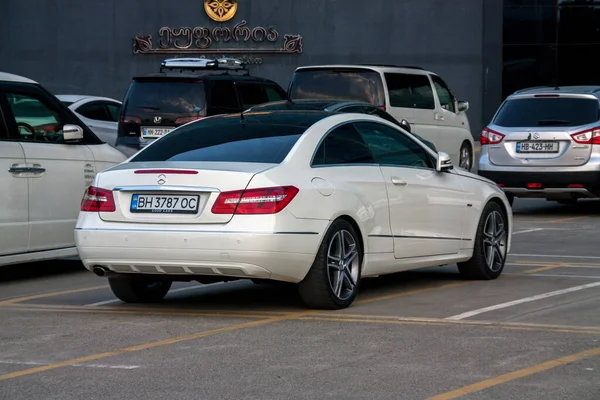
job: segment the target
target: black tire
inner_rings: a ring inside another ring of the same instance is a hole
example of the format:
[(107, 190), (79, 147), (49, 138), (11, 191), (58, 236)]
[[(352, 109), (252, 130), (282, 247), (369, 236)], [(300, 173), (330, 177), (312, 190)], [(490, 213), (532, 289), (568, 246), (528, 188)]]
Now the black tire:
[[(360, 244), (359, 235), (350, 223), (342, 219), (334, 221), (324, 237), (311, 268), (303, 281), (298, 284), (298, 288), (300, 296), (305, 305), (310, 308), (331, 310), (347, 308), (352, 304), (358, 292), (360, 284), (360, 278), (362, 270), (363, 250)], [(338, 235), (342, 235), (349, 243), (348, 233), (354, 242), (348, 246), (354, 246), (356, 253), (355, 257), (347, 268), (340, 267), (340, 269), (335, 271), (328, 266), (329, 253), (335, 249), (339, 242), (333, 245), (333, 240), (338, 239)], [(332, 280), (342, 279), (342, 284), (339, 296), (334, 292)], [(353, 281), (354, 285), (349, 284)]]
[[(508, 237), (508, 227), (506, 214), (502, 207), (495, 202), (489, 202), (485, 207), (482, 213), (478, 226), (474, 244), (473, 255), (471, 259), (458, 265), (459, 270), (463, 278), (473, 280), (490, 280), (498, 278), (501, 274), (504, 268), (506, 260), (506, 248)], [(490, 231), (488, 223), (492, 223), (489, 219), (493, 214), (495, 218), (501, 218), (501, 222), (503, 227), (503, 234), (497, 233), (491, 241), (484, 231), (485, 230)], [(485, 257), (491, 250), (493, 255), (492, 262), (493, 266), (489, 265), (489, 260)], [(495, 251), (502, 252), (498, 255)]]
[(172, 286), (172, 281), (151, 279), (142, 277), (112, 277), (108, 279), (111, 289), (117, 298), (128, 303), (152, 303), (162, 301)]
[(463, 153), (469, 154), (468, 155), (468, 159), (469, 163), (468, 168), (464, 168), (465, 169), (470, 172), (473, 168), (474, 159), (473, 155), (473, 151), (469, 143), (467, 142), (463, 142), (459, 151), (459, 167), (463, 168), (460, 162), (464, 158)]

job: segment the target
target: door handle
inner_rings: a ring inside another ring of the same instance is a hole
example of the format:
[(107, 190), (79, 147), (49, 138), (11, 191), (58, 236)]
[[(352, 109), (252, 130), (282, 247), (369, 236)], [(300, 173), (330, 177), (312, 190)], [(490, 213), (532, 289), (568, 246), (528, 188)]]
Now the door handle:
[(399, 186), (406, 186), (407, 184), (407, 182), (400, 179), (396, 177), (392, 177), (391, 180), (394, 185)]
[(14, 174), (34, 174), (38, 175), (43, 173), (46, 171), (44, 167), (43, 169), (40, 164), (34, 164), (33, 168), (29, 166), (24, 166), (17, 164), (13, 164), (8, 170), (9, 173)]

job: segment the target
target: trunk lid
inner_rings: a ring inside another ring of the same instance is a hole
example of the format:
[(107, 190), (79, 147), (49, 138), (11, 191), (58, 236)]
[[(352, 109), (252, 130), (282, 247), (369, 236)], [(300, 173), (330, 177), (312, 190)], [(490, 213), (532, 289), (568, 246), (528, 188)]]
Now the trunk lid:
[(233, 215), (225, 214), (213, 214), (210, 210), (221, 192), (245, 189), (254, 175), (273, 167), (274, 164), (222, 162), (143, 162), (141, 163), (125, 163), (105, 171), (100, 176), (96, 186), (112, 191), (116, 207), (116, 212), (99, 212), (100, 218), (105, 221), (130, 223), (179, 224), (191, 223), (198, 224), (224, 224), (230, 221)]
[(490, 124), (489, 129), (504, 135), (504, 139), (500, 143), (488, 145), (489, 159), (494, 165), (531, 167), (548, 166), (578, 166), (586, 164), (589, 160), (592, 152), (592, 146), (588, 144), (578, 144), (572, 139), (571, 134), (585, 130), (587, 127), (572, 128), (561, 130), (554, 127), (543, 127), (531, 129), (517, 128), (504, 128)]
[(585, 165), (592, 155), (592, 143), (579, 143), (572, 138), (574, 134), (599, 127), (599, 111), (598, 98), (587, 94), (569, 94), (543, 93), (541, 94), (521, 94), (507, 99), (503, 104), (487, 129), (504, 136), (500, 142), (487, 144), (490, 162), (496, 165), (527, 167), (568, 167)]

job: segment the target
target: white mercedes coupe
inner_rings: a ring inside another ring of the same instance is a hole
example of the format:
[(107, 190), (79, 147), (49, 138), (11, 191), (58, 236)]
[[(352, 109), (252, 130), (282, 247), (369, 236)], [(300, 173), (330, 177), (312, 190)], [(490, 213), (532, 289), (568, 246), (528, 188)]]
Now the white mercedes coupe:
[(308, 308), (337, 309), (349, 307), (357, 295), (361, 279), (408, 270), (456, 263), (464, 279), (495, 280), (503, 270), (511, 241), (512, 211), (505, 194), (491, 181), (453, 166), (447, 153), (437, 153), (403, 129), (378, 117), (364, 114), (335, 114), (319, 111), (273, 111), (213, 116), (180, 127), (151, 144), (126, 161), (99, 173), (84, 195), (75, 233), (77, 247), (84, 266), (99, 276), (107, 277), (115, 296), (125, 302), (156, 302), (163, 299), (174, 281), (197, 281), (203, 283), (241, 279), (297, 283), (300, 296)]

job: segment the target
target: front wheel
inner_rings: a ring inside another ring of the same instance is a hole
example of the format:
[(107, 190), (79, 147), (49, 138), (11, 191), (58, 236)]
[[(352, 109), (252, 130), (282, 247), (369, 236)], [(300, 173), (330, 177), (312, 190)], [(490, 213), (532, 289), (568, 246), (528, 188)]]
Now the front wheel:
[(471, 259), (463, 263), (458, 264), (459, 271), (464, 278), (476, 280), (488, 280), (495, 279), (500, 276), (504, 268), (507, 254), (508, 234), (508, 225), (504, 211), (496, 202), (491, 202), (487, 204), (482, 213), (474, 243), (473, 255)]
[(470, 144), (466, 142), (464, 142), (461, 147), (460, 149), (459, 156), (459, 167), (464, 169), (471, 172), (472, 166), (473, 155), (472, 150)]
[(166, 295), (171, 288), (172, 282), (164, 280), (155, 280), (142, 277), (112, 277), (108, 279), (111, 289), (117, 298), (125, 302), (132, 303), (151, 303), (161, 301)]
[(308, 307), (319, 309), (340, 309), (348, 307), (354, 300), (358, 291), (360, 279), (363, 254), (358, 235), (352, 225), (346, 221), (341, 219), (334, 221), (325, 235), (312, 266), (304, 280), (298, 284), (299, 293), (302, 300)]

